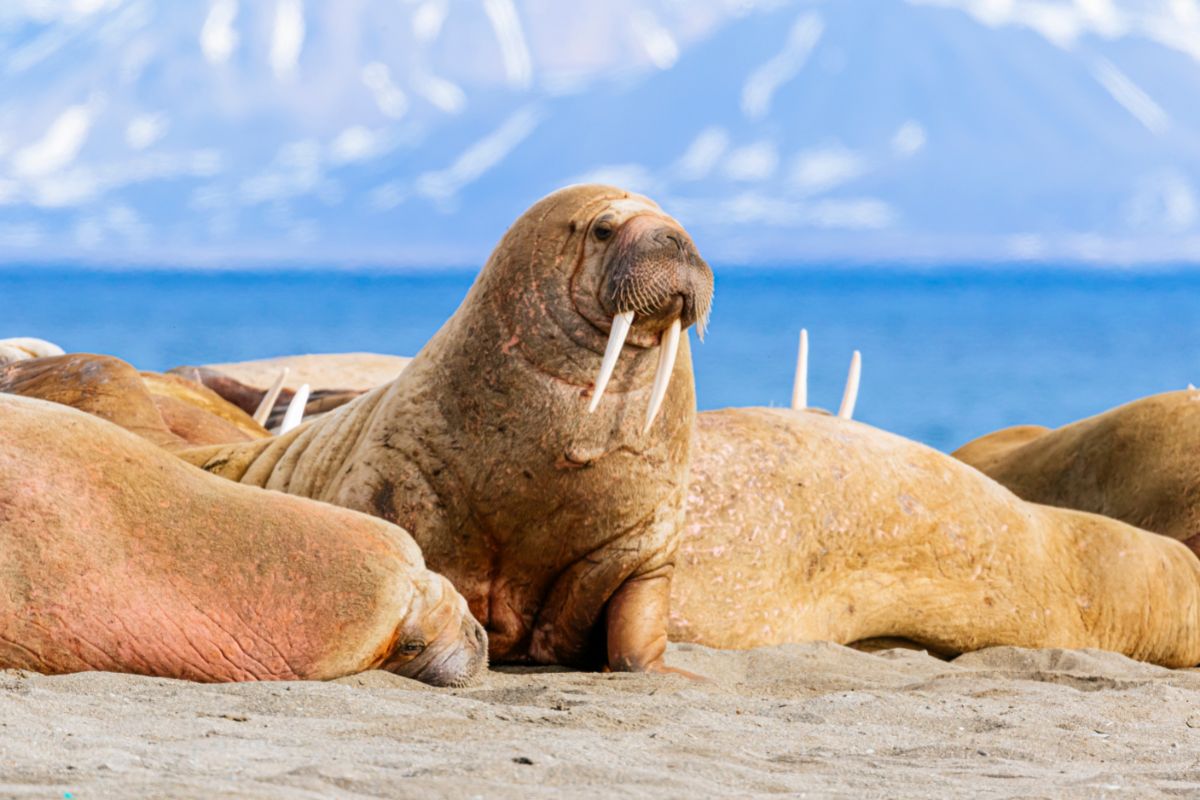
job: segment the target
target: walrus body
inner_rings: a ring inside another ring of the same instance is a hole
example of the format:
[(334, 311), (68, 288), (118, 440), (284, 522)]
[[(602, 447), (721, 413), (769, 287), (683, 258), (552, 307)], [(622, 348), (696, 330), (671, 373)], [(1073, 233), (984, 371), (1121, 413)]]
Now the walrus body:
[(670, 576), (681, 522), (695, 402), (685, 328), (706, 316), (713, 278), (684, 231), (649, 200), (607, 187), (581, 186), (558, 191), (533, 206), (507, 232), (456, 313), (395, 380), (272, 442), (198, 450), (182, 457), (219, 475), (372, 513), (400, 524), (413, 534), (430, 566), (450, 578), (488, 629), (493, 660), (663, 670)]
[(38, 400), (0, 395), (0, 666), (50, 673), (103, 670), (207, 681), (331, 678), (379, 667), (439, 685), (467, 683), (486, 667), (486, 639), (447, 580), (426, 570), (418, 548), (402, 530), (375, 518), (295, 497), (238, 486), (201, 473), (153, 445), (94, 417)]
[(312, 390), (303, 415), (307, 419), (337, 408), (369, 390), (396, 379), (412, 358), (374, 353), (337, 353), (296, 355), (242, 362), (175, 367), (169, 373), (200, 383), (249, 414), (254, 414), (282, 372), (284, 378), (265, 423), (271, 429), (278, 425), (296, 392), (303, 385), (309, 385)]
[(41, 339), (26, 337), (0, 339), (0, 366), (11, 362), (56, 355), (62, 355), (64, 351), (57, 345)]
[(881, 638), (907, 639), (948, 655), (995, 645), (1102, 648), (1172, 667), (1200, 664), (1200, 563), (1180, 544), (1100, 516), (1029, 504), (972, 469), (932, 449), (852, 421), (781, 409), (732, 409), (698, 415), (686, 524), (673, 584), (670, 638), (729, 649), (811, 640), (829, 640), (846, 644)]
[(1200, 555), (1200, 391), (1186, 390), (1150, 396), (1054, 430), (1033, 428), (1005, 429), (972, 441), (953, 453), (955, 457), (979, 469), (1026, 500), (1098, 513), (1182, 541)]
[(249, 441), (268, 437), (269, 433), (246, 414), (204, 386), (177, 376), (138, 371), (128, 363), (111, 356), (77, 353), (15, 362), (0, 367), (0, 392), (45, 400), (72, 407), (114, 423), (160, 446), (170, 450), (199, 445)]

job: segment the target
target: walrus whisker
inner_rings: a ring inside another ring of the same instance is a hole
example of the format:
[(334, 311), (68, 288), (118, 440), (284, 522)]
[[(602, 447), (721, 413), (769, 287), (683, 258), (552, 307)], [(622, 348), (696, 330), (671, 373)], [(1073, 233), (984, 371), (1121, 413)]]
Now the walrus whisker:
[(279, 435), (285, 434), (296, 428), (302, 421), (310, 393), (310, 384), (304, 384), (299, 387), (288, 406), (279, 429)]
[(612, 374), (634, 320), (635, 311), (624, 311), (615, 315), (612, 322), (610, 332), (602, 362), (595, 384), (593, 395), (588, 409), (588, 413), (594, 413), (601, 399)]
[(253, 420), (264, 427), (276, 403), (290, 370), (288, 367), (283, 367), (275, 381), (264, 396), (253, 415)]
[(861, 372), (861, 351), (855, 350), (853, 354), (841, 404), (837, 416), (846, 419), (851, 419), (856, 405), (860, 382)]
[(659, 358), (645, 423), (643, 430), (643, 436), (649, 432), (661, 407), (667, 391), (678, 351), (682, 326), (680, 317), (676, 317), (664, 334), (660, 347)]
[(807, 329), (801, 329), (800, 333), (798, 354), (793, 389), (791, 406), (792, 410), (804, 410), (807, 406), (808, 360), (809, 346)]

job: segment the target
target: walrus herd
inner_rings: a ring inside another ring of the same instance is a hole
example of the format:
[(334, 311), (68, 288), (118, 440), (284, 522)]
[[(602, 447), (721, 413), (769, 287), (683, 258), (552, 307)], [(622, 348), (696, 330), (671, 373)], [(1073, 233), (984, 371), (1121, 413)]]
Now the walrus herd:
[[(1200, 392), (1163, 395), (1057, 431), (1029, 427), (985, 437), (950, 456), (851, 420), (861, 360), (856, 352), (840, 416), (809, 410), (801, 379), (808, 341), (803, 338), (793, 408), (697, 412), (687, 329), (703, 330), (713, 298), (713, 275), (686, 230), (649, 199), (610, 187), (587, 185), (559, 190), (535, 204), (506, 232), (456, 313), (410, 362), (369, 355), (144, 371), (107, 356), (45, 354), (0, 366), (0, 433), (0, 666), (53, 672), (110, 669), (206, 680), (325, 678), (381, 667), (439, 685), (462, 685), (494, 663), (558, 664), (591, 669), (663, 671), (667, 639), (736, 649), (816, 639), (863, 646), (907, 641), (947, 656), (992, 645), (1101, 648), (1171, 667), (1200, 665), (1200, 560), (1177, 540), (1200, 542), (1200, 459), (1185, 432), (1200, 424)], [(282, 402), (301, 426), (272, 436)], [(304, 364), (303, 386), (286, 386), (286, 371)]]

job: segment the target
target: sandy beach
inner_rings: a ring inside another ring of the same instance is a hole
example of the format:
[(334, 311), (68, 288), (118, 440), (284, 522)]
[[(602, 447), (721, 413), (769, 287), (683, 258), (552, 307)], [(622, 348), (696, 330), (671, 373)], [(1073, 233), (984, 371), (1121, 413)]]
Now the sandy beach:
[(700, 685), (678, 677), (509, 669), (492, 672), (480, 686), (455, 690), (436, 690), (386, 673), (368, 673), (331, 683), (198, 684), (101, 673), (51, 677), (13, 672), (0, 673), (0, 795), (7, 797), (250, 797), (254, 798), (377, 797), (646, 797), (790, 795), (804, 797), (1187, 797), (1200, 795), (1200, 670), (1170, 671), (1099, 651), (989, 649), (945, 662), (918, 651), (888, 650), (872, 654), (817, 642), (744, 652), (721, 652), (693, 646), (672, 646), (669, 662), (709, 677)]

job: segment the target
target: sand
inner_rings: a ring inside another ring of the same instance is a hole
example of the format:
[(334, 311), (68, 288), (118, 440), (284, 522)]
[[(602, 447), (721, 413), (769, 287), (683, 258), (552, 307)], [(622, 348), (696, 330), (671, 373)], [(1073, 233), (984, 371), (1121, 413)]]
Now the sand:
[(494, 670), (480, 686), (455, 690), (435, 689), (379, 671), (335, 682), (210, 685), (100, 673), (52, 677), (0, 671), (0, 797), (359, 798), (366, 797), (650, 797), (791, 795), (805, 797), (1200, 797), (1200, 670), (1170, 671), (1099, 651), (989, 649), (946, 663), (918, 651), (888, 650), (872, 654), (819, 642), (736, 653), (673, 645), (668, 662), (709, 676), (709, 684), (673, 677), (538, 670)]

